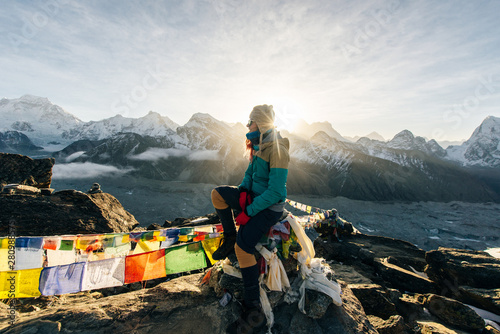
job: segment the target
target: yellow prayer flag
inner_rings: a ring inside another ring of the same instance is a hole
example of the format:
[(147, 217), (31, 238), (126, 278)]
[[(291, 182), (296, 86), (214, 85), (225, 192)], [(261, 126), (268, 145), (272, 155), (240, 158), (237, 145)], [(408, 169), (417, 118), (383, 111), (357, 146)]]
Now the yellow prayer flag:
[(129, 234), (127, 233), (128, 234), (124, 234), (122, 238), (122, 243), (129, 243), (130, 241)]
[(220, 244), (221, 236), (217, 238), (206, 239), (202, 241), (201, 242), (204, 250), (209, 260), (212, 265), (217, 261), (212, 258), (212, 254), (217, 250)]
[(307, 210), (306, 208), (307, 213), (310, 213), (312, 211), (312, 207), (311, 206), (307, 206)]
[(31, 269), (5, 272), (0, 272), (0, 299), (13, 298), (20, 298), (37, 297), (41, 295), (39, 289), (39, 281), (42, 268), (35, 269)]
[(14, 257), (11, 253), (11, 263), (9, 263), (9, 250), (6, 248), (1, 248), (0, 251), (0, 271), (8, 271), (14, 269), (14, 267), (10, 267), (14, 265), (13, 258), (15, 259), (15, 255)]
[(134, 248), (133, 254), (137, 254), (149, 252), (159, 250), (160, 242), (156, 241), (150, 241), (140, 240), (137, 244), (135, 250)]
[[(9, 244), (9, 238), (4, 238), (0, 239), (0, 249), (7, 249)], [(14, 245), (15, 243), (15, 239), (13, 239), (14, 241)]]

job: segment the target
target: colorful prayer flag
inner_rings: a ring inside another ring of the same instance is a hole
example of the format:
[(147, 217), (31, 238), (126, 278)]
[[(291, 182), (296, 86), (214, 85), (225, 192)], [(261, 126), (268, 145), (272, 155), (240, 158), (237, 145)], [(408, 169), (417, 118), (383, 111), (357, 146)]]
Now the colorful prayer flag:
[(168, 248), (165, 250), (165, 254), (166, 270), (167, 274), (171, 274), (188, 271), (204, 268), (207, 266), (204, 252), (200, 242)]
[(71, 251), (63, 250), (52, 250), (48, 249), (46, 250), (47, 258), (47, 262), (49, 267), (54, 267), (54, 266), (71, 264), (75, 262), (76, 260), (76, 254), (75, 252), (72, 248)]
[(81, 286), (84, 268), (85, 268), (85, 261), (71, 264), (53, 267), (47, 267), (42, 269), (40, 276), (40, 291), (42, 295), (46, 296), (73, 293), (81, 291)]
[(125, 260), (125, 284), (141, 281), (158, 278), (166, 276), (165, 263), (165, 250), (162, 250), (127, 256)]
[(86, 265), (82, 282), (82, 291), (98, 289), (119, 286), (123, 286), (125, 279), (125, 257), (121, 257), (119, 258), (115, 258), (89, 262)]
[(74, 248), (74, 240), (70, 239), (64, 239), (60, 241), (60, 246), (59, 250), (64, 251), (72, 251)]
[(42, 268), (44, 251), (43, 249), (29, 248), (16, 248), (15, 261), (15, 270), (22, 270), (29, 269)]
[(0, 272), (0, 299), (13, 298), (21, 298), (36, 297), (40, 296), (39, 285), (40, 271), (41, 273), (42, 268), (38, 268), (36, 269), (31, 269), (14, 271)]
[(220, 244), (221, 237), (216, 238), (206, 239), (202, 241), (202, 245), (205, 252), (209, 260), (212, 265), (217, 261), (213, 259), (212, 255), (218, 248)]

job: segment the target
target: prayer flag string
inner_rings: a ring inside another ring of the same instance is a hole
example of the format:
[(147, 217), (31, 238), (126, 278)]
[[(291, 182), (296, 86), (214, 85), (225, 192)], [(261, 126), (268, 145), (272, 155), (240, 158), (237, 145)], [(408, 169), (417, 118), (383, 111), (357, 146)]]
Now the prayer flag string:
[[(0, 277), (6, 278), (0, 282), (0, 299), (9, 298), (20, 298), (69, 293), (118, 286), (134, 282), (164, 277), (170, 274), (202, 269), (207, 266), (206, 258), (214, 265), (212, 254), (217, 248), (223, 233), (222, 224), (190, 227), (172, 228), (148, 231), (121, 233), (32, 237), (16, 237), (14, 243), (7, 238), (0, 238)], [(296, 217), (303, 227), (312, 225), (320, 221), (336, 222), (344, 220), (339, 218), (335, 209), (325, 210), (286, 199), (288, 204), (300, 210), (307, 212), (310, 216)], [(275, 231), (266, 237), (271, 238), (282, 238), (288, 245), (287, 228), (276, 226), (287, 222), (285, 220), (276, 224)], [(15, 264), (9, 262), (12, 253), (15, 253)]]

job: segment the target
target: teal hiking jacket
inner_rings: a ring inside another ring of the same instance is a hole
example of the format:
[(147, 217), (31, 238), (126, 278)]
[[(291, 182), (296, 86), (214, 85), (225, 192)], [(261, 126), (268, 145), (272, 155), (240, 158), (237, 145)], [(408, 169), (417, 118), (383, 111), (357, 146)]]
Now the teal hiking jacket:
[(259, 212), (267, 208), (273, 209), (272, 206), (279, 203), (284, 203), (287, 195), (286, 185), (288, 173), (288, 167), (290, 158), (289, 153), (289, 140), (281, 137), (277, 131), (273, 130), (274, 131), (264, 138), (257, 151), (254, 151), (254, 155), (245, 173), (244, 179), (239, 187), (251, 190), (254, 196), (252, 203), (246, 207), (248, 216), (254, 216)]

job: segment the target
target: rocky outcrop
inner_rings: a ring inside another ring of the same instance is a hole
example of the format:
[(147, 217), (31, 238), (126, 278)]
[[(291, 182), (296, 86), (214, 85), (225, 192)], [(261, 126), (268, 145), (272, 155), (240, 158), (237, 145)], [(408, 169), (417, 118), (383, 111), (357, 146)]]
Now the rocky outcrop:
[(6, 194), (0, 195), (0, 235), (9, 235), (9, 224), (12, 222), (17, 236), (44, 236), (70, 234), (81, 234), (123, 232), (131, 231), (135, 227), (139, 225), (133, 215), (126, 211), (117, 199), (112, 195), (105, 193), (88, 194), (73, 190), (64, 190), (56, 192), (49, 196), (21, 194), (10, 195)]
[(426, 258), (428, 265), (425, 271), (429, 277), (438, 283), (441, 289), (443, 295), (449, 296), (468, 304), (487, 310), (496, 314), (500, 314), (500, 259), (496, 258), (485, 252), (453, 249), (449, 248), (441, 248), (426, 253)]
[(17, 154), (0, 153), (0, 184), (18, 184), (32, 186), (39, 188), (50, 188), (52, 173), (52, 168), (56, 160), (52, 158), (38, 159), (32, 159), (29, 157)]
[(447, 324), (472, 331), (481, 331), (485, 326), (485, 322), (478, 314), (469, 307), (455, 300), (440, 296), (431, 294), (425, 298), (424, 305), (431, 313)]
[(371, 323), (381, 333), (457, 333), (456, 329), (470, 333), (481, 332), (485, 327), (485, 322), (468, 304), (500, 315), (500, 260), (495, 258), (484, 252), (442, 248), (427, 253), (413, 245), (404, 241), (383, 237), (354, 234), (342, 236), (342, 242), (328, 242), (319, 238), (315, 242), (316, 256), (324, 257), (335, 271), (337, 279), (344, 281), (360, 301)]
[(447, 248), (441, 248), (426, 253), (426, 260), (429, 264), (425, 271), (433, 281), (444, 283), (443, 289), (461, 286), (468, 286), (487, 289), (500, 288), (500, 259), (495, 258), (486, 252), (462, 250)]

